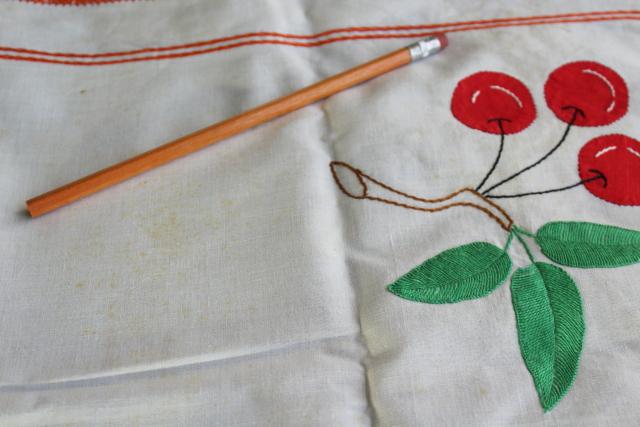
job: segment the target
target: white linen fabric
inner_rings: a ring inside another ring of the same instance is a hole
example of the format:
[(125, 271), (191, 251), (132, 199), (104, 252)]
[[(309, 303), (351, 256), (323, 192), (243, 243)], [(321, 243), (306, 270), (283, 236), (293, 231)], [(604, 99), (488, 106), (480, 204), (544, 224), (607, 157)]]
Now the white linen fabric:
[[(629, 113), (606, 128), (574, 127), (567, 141), (548, 161), (502, 188), (512, 194), (575, 183), (578, 150), (589, 138), (608, 133), (622, 133), (640, 139), (640, 21), (620, 21), (508, 27), (450, 34), (450, 47), (437, 57), (405, 67), (42, 217), (30, 220), (23, 210), (26, 199), (407, 44), (410, 40), (357, 40), (310, 49), (276, 45), (255, 45), (190, 57), (89, 67), (10, 60), (0, 60), (0, 389), (0, 426), (64, 425), (493, 426), (638, 425), (640, 421), (640, 264), (617, 269), (568, 269), (582, 294), (587, 331), (576, 383), (556, 408), (545, 414), (520, 353), (508, 282), (485, 298), (448, 305), (417, 304), (391, 295), (385, 286), (421, 262), (450, 247), (479, 240), (503, 246), (507, 234), (481, 213), (463, 208), (428, 214), (346, 197), (336, 186), (329, 169), (330, 160), (343, 160), (409, 193), (435, 197), (479, 182), (496, 155), (498, 137), (467, 128), (454, 118), (448, 105), (458, 80), (481, 70), (502, 71), (523, 80), (533, 95), (538, 117), (524, 132), (507, 136), (503, 158), (492, 179), (506, 176), (552, 148), (565, 127), (545, 105), (542, 87), (550, 71), (569, 61), (594, 60), (611, 67), (625, 78), (630, 94)], [(634, 8), (636, 1), (589, 2), (341, 1), (156, 1), (61, 7), (11, 1), (0, 2), (0, 45), (49, 51), (98, 53), (171, 45), (255, 31), (309, 34), (345, 26), (402, 25)], [(596, 198), (582, 187), (563, 192), (500, 202), (521, 226), (534, 230), (552, 220), (580, 220), (640, 229), (640, 207), (620, 207)], [(527, 264), (526, 254), (514, 245), (512, 260), (517, 268)]]

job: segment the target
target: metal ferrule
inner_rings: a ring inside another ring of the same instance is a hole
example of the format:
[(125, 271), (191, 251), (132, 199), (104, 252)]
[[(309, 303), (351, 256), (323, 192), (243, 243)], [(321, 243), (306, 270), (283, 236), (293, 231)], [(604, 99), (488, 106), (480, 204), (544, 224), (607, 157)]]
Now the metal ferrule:
[(440, 51), (442, 48), (441, 42), (439, 38), (434, 36), (430, 36), (413, 44), (408, 46), (411, 57), (412, 62), (424, 59)]

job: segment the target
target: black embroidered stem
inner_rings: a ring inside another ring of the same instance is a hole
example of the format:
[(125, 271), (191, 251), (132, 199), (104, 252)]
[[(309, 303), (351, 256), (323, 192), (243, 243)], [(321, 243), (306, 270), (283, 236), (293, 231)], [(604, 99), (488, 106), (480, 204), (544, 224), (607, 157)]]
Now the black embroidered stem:
[(565, 109), (573, 109), (573, 113), (572, 117), (565, 130), (561, 138), (555, 146), (541, 158), (535, 162), (506, 178), (500, 181), (492, 186), (486, 190), (481, 193), (484, 195), (486, 195), (491, 191), (510, 181), (525, 172), (541, 163), (553, 154), (563, 143), (566, 139), (572, 126), (577, 118), (578, 114), (585, 116), (583, 111), (577, 107), (569, 106), (567, 107), (562, 107)]
[(580, 182), (567, 186), (559, 188), (542, 191), (534, 192), (530, 192), (511, 195), (485, 195), (485, 197), (494, 199), (503, 198), (512, 198), (523, 197), (533, 195), (538, 195), (562, 191), (577, 187), (586, 183), (601, 179), (603, 180), (603, 187), (607, 187), (607, 180), (603, 173), (599, 171), (594, 169), (590, 169), (589, 171), (594, 173), (597, 175), (580, 181)]
[(494, 119), (491, 121), (497, 121), (500, 131), (500, 144), (497, 156), (492, 166), (488, 172), (480, 183), (474, 190), (479, 191), (493, 173), (499, 162), (503, 151), (504, 146), (505, 136), (504, 129), (502, 123), (504, 119)]

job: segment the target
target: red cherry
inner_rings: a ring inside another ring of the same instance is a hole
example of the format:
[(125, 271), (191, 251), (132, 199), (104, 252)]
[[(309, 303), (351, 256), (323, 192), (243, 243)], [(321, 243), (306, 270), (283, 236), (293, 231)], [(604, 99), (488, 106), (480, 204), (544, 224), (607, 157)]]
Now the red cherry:
[(628, 104), (628, 89), (622, 77), (613, 70), (599, 63), (590, 61), (579, 61), (563, 65), (552, 72), (545, 83), (544, 91), (547, 104), (559, 119), (567, 123), (573, 120), (575, 125), (582, 126), (599, 126), (609, 124), (621, 118), (627, 112)]
[(579, 176), (583, 180), (597, 177), (599, 173), (605, 179), (595, 179), (584, 184), (588, 191), (597, 197), (609, 202), (620, 205), (635, 206), (640, 205), (640, 142), (630, 137), (619, 134), (611, 134), (595, 138), (586, 143), (579, 152), (578, 161)]
[(513, 134), (521, 131), (530, 125), (536, 117), (536, 111), (532, 96), (526, 86), (519, 80), (506, 74), (497, 72), (478, 72), (461, 80), (454, 90), (451, 102), (451, 109), (454, 116), (461, 122), (471, 128), (494, 134)]

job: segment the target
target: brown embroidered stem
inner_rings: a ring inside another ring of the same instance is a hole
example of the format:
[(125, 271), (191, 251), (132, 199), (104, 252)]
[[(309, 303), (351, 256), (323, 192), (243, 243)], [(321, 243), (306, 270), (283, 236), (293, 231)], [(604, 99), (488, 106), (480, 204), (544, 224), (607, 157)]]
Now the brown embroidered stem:
[[(334, 161), (330, 163), (331, 173), (339, 189), (347, 196), (356, 199), (365, 199), (384, 203), (408, 209), (426, 212), (437, 212), (458, 206), (470, 207), (479, 210), (499, 224), (505, 231), (509, 231), (513, 224), (513, 220), (503, 208), (474, 189), (465, 187), (457, 190), (443, 197), (431, 198), (423, 198), (401, 191), (386, 184), (376, 179), (347, 163), (338, 161)], [(449, 201), (457, 196), (468, 194), (478, 198), (480, 202), (461, 201), (457, 201), (434, 207), (417, 206), (406, 203), (370, 195), (367, 183), (368, 181), (390, 192), (411, 200), (427, 204), (435, 204)], [(343, 168), (354, 174), (361, 187), (360, 192), (353, 192), (348, 189), (340, 178), (337, 171), (338, 168)], [(478, 203), (482, 202), (485, 206)], [(500, 215), (495, 212), (496, 210)]]

